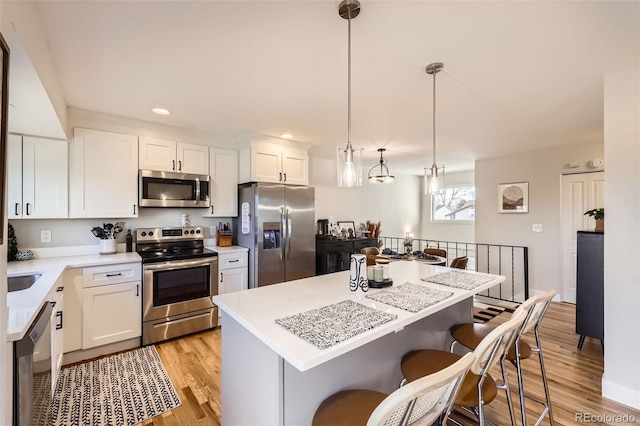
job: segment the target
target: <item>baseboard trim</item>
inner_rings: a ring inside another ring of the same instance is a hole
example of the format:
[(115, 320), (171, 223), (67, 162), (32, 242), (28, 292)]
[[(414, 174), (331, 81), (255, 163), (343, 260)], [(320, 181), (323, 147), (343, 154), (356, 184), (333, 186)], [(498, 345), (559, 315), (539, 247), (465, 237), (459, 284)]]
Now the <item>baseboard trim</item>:
[(616, 383), (606, 380), (605, 375), (603, 375), (602, 382), (602, 396), (635, 409), (640, 409), (640, 389), (635, 389)]
[(63, 358), (63, 367), (70, 364), (74, 364), (116, 353), (139, 347), (141, 346), (141, 341), (140, 336), (122, 341), (84, 350), (76, 350), (78, 351), (64, 353)]

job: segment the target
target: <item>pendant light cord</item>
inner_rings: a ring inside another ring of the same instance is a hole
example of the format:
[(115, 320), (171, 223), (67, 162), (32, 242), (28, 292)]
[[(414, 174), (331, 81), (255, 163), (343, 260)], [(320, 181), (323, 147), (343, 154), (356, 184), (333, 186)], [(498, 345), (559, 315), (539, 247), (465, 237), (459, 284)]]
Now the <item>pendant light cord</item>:
[(347, 149), (351, 149), (351, 7), (348, 10), (348, 145)]
[(436, 108), (436, 76), (437, 72), (434, 72), (433, 75), (433, 165), (437, 167), (436, 164)]

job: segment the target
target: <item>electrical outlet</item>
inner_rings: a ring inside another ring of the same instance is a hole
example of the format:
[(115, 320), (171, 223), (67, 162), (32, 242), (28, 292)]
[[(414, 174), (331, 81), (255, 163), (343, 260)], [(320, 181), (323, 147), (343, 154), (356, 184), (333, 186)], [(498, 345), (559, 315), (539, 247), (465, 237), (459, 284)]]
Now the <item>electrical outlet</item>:
[(52, 239), (51, 234), (51, 230), (41, 230), (41, 242), (46, 243), (51, 243)]
[(535, 232), (539, 233), (542, 232), (542, 224), (533, 224), (532, 227), (532, 231)]

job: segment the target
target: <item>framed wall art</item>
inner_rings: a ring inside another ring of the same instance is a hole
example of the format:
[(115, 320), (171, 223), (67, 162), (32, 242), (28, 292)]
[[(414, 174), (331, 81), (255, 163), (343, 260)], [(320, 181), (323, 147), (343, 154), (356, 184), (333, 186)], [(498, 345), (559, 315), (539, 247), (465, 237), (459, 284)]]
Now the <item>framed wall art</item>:
[(498, 213), (528, 213), (529, 207), (528, 182), (515, 182), (511, 183), (500, 183), (498, 189)]
[(346, 239), (356, 238), (355, 237), (355, 226), (353, 221), (338, 221), (337, 223), (340, 237)]

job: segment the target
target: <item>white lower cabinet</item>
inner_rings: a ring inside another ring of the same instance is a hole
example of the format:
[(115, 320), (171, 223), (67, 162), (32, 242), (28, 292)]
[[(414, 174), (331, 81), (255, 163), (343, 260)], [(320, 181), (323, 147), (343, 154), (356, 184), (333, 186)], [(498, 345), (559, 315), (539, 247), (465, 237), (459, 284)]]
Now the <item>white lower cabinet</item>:
[(66, 269), (63, 275), (64, 291), (64, 321), (62, 351), (66, 353), (88, 349), (141, 336), (142, 289), (141, 284), (141, 263), (137, 262), (90, 267)]
[(64, 299), (63, 286), (61, 286), (56, 288), (56, 294), (57, 298), (53, 307), (51, 323), (51, 345), (52, 367), (51, 379), (52, 389), (52, 393), (55, 388), (62, 366), (64, 342), (64, 320), (63, 303)]
[(140, 281), (91, 287), (83, 289), (83, 350), (127, 339), (141, 336), (141, 294)]
[(247, 268), (235, 268), (222, 271), (219, 271), (220, 276), (219, 285), (219, 294), (229, 293), (232, 292), (247, 289), (248, 283)]
[(248, 276), (247, 257), (248, 255), (246, 251), (239, 251), (241, 252), (223, 253), (219, 253), (219, 263), (218, 268), (219, 272), (218, 283), (218, 294), (222, 294), (248, 289)]

